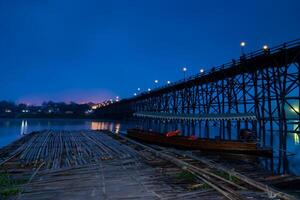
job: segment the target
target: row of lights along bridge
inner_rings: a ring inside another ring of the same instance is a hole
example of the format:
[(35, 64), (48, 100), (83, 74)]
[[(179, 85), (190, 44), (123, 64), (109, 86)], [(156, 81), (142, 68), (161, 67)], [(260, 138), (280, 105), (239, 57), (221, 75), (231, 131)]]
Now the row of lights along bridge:
[[(245, 53), (244, 54), (244, 49), (246, 45), (246, 42), (242, 41), (240, 44), (241, 50), (241, 54), (244, 55)], [(184, 79), (186, 79), (187, 67), (183, 67), (182, 70), (184, 77)], [(133, 95), (135, 96), (139, 95), (138, 94), (141, 90), (141, 88), (137, 88), (137, 92), (134, 92)], [(264, 44), (266, 45), (263, 45), (262, 49), (264, 50), (268, 50), (269, 49), (268, 45)], [(200, 69), (200, 74), (203, 74), (204, 73), (204, 69)], [(159, 83), (159, 80), (155, 79), (157, 80), (154, 80), (154, 83), (157, 84)], [(116, 102), (120, 101), (119, 100), (119, 96), (116, 97)], [(167, 85), (171, 84), (171, 81), (167, 81)], [(150, 92), (151, 92), (151, 88), (148, 88), (147, 91)], [(109, 101), (113, 102), (112, 99)]]

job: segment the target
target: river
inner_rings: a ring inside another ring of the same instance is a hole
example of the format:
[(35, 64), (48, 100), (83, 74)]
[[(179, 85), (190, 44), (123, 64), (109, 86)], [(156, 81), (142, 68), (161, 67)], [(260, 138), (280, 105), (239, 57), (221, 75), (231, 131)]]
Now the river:
[[(137, 125), (133, 122), (115, 121), (102, 120), (80, 119), (0, 119), (0, 148), (20, 138), (25, 134), (29, 133), (33, 131), (37, 131), (49, 129), (56, 130), (93, 130), (106, 129), (117, 132), (124, 131), (128, 128), (134, 127)], [(296, 133), (289, 133), (287, 139), (287, 172), (294, 173), (292, 174), (300, 175), (300, 146), (299, 135)], [(277, 170), (279, 161), (278, 154), (278, 145), (279, 141), (275, 138), (280, 138), (275, 135), (274, 144), (274, 153), (275, 151), (273, 162), (274, 166), (273, 167), (275, 172), (281, 170)], [(210, 132), (213, 132), (217, 133), (216, 127), (211, 127)], [(272, 162), (264, 160), (262, 163), (272, 163)], [(204, 130), (200, 131), (198, 130), (195, 132), (204, 132)], [(266, 164), (268, 169), (270, 168), (269, 164)]]

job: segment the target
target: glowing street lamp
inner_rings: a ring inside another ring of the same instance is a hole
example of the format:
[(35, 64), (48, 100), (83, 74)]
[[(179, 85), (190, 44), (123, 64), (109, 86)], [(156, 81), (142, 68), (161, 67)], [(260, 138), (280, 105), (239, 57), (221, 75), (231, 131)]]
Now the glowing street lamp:
[(155, 84), (159, 83), (158, 82), (158, 80), (154, 80)]
[(137, 91), (140, 91), (142, 89), (138, 88), (137, 87)]
[(134, 93), (134, 96), (137, 96), (137, 93)]
[(200, 69), (200, 72), (201, 74), (204, 73), (204, 69)]
[(148, 88), (148, 92), (152, 91), (150, 90), (152, 89)]
[(167, 81), (168, 86), (171, 82), (169, 81)]
[(269, 45), (264, 44), (266, 45), (263, 45), (262, 50), (263, 48), (264, 53), (267, 54), (271, 51), (270, 50), (268, 46)]

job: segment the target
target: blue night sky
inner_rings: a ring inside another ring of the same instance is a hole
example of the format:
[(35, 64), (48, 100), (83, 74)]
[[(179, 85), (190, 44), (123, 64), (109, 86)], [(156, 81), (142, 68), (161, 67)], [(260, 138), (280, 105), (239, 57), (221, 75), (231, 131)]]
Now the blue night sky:
[(184, 0), (180, 1), (148, 0), (124, 1), (76, 0), (0, 0), (0, 67), (1, 71), (0, 86), (0, 99), (37, 104), (45, 100), (64, 101), (99, 101), (116, 96), (125, 97), (131, 96), (139, 86), (143, 91), (149, 87), (153, 88), (155, 79), (160, 80), (159, 84), (164, 84), (167, 80), (174, 81), (184, 77), (181, 68), (185, 65), (188, 69), (188, 76), (197, 73), (201, 67), (207, 69), (227, 62), (240, 55), (240, 49), (239, 42), (247, 41), (246, 52), (258, 49), (265, 43), (271, 46), (300, 37), (300, 11), (300, 0), (264, 0), (234, 1), (226, 0), (194, 1)]

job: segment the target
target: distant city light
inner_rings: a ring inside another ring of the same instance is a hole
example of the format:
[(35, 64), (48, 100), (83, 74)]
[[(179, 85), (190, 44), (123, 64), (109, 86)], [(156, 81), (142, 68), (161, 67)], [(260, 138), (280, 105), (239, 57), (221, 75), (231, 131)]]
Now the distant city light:
[(204, 69), (200, 69), (200, 73), (204, 73)]
[(172, 82), (168, 81), (167, 80), (167, 84), (170, 84)]
[(158, 80), (153, 81), (156, 83), (158, 83)]
[(263, 45), (263, 49), (266, 50), (268, 50), (269, 46), (268, 48), (268, 45)]
[(93, 105), (92, 108), (94, 110), (95, 110), (100, 106), (98, 105)]
[(240, 44), (241, 47), (244, 47), (246, 44), (243, 40)]
[(134, 96), (137, 96), (137, 93), (134, 93)]
[(13, 112), (9, 109), (6, 109), (5, 111), (6, 113), (10, 113)]
[(152, 89), (148, 88), (148, 92), (152, 91), (150, 90)]
[(138, 88), (136, 89), (139, 91), (142, 89)]

